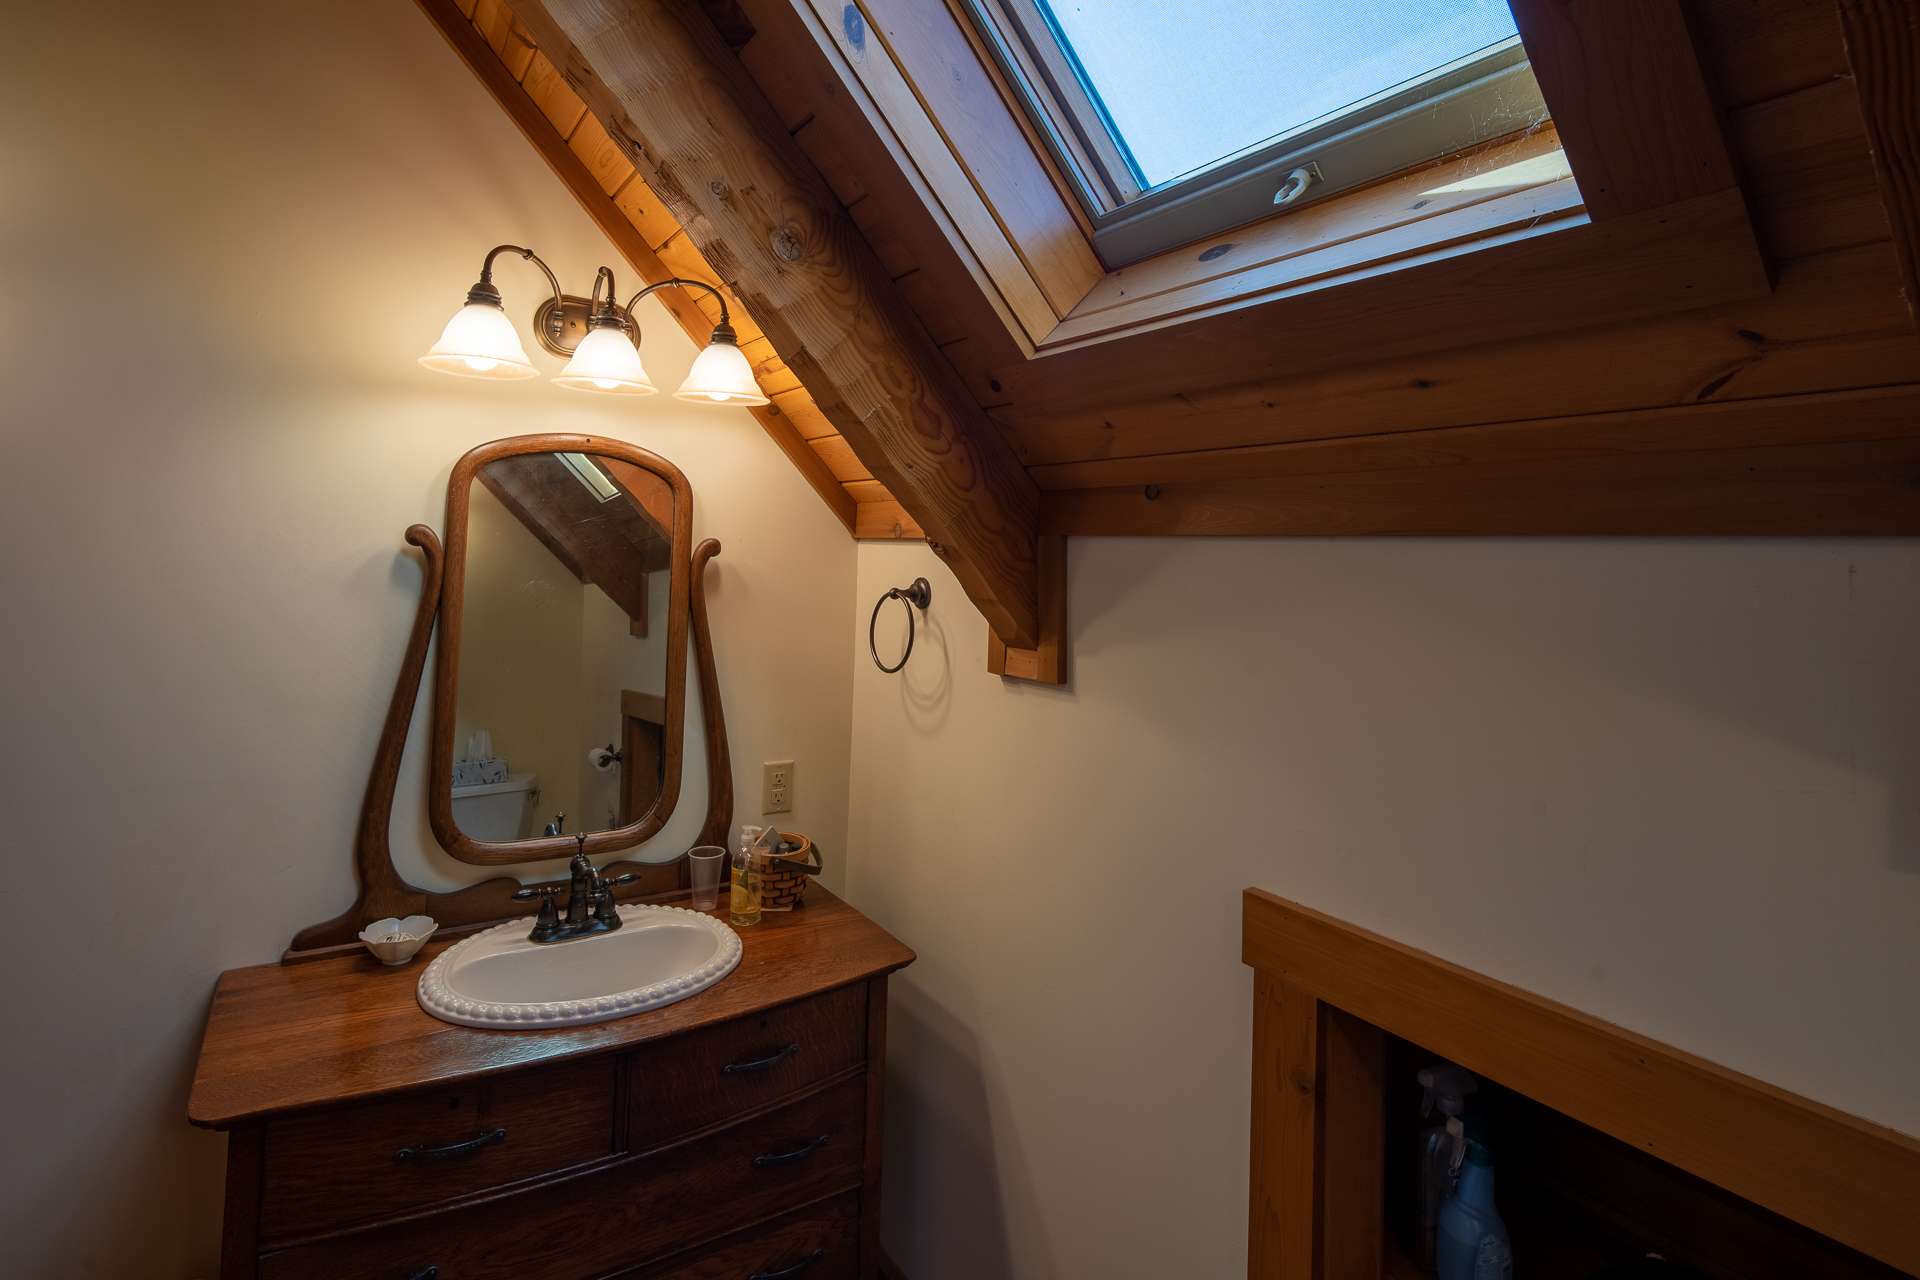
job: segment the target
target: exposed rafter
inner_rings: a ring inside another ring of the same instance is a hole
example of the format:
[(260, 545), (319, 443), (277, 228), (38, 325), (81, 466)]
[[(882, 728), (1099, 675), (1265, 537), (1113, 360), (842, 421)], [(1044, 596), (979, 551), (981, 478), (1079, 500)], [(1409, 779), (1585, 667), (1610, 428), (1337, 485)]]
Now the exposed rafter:
[(1014, 455), (921, 327), (827, 184), (796, 144), (694, 0), (517, 0), (515, 11), (730, 288), (742, 297), (831, 422), (928, 535), (1001, 640), (1018, 649), (1038, 645), (1037, 490)]

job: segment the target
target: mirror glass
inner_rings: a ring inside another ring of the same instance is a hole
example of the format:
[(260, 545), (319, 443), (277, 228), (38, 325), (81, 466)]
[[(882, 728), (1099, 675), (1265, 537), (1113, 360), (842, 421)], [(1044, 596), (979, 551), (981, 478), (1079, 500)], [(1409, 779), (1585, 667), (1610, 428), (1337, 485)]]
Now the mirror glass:
[(603, 454), (539, 452), (492, 458), (477, 469), (468, 487), (457, 679), (452, 710), (452, 817), (459, 834), (475, 841), (498, 842), (624, 828), (646, 817), (662, 790), (669, 730), (666, 700), (674, 490), (664, 478), (627, 460)]

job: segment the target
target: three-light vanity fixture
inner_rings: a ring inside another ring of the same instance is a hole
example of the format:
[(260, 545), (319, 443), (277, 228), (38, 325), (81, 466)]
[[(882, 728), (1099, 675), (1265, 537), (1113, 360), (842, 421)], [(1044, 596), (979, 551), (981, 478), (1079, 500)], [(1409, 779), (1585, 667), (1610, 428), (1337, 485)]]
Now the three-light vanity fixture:
[(641, 288), (623, 307), (617, 303), (614, 273), (601, 266), (588, 299), (564, 293), (553, 271), (531, 249), (501, 244), (486, 255), (480, 277), (433, 347), (418, 362), (427, 368), (459, 376), (505, 381), (539, 377), (502, 305), (502, 296), (491, 280), (496, 257), (515, 253), (539, 266), (554, 294), (541, 303), (534, 317), (534, 333), (543, 348), (569, 361), (554, 381), (558, 386), (601, 394), (643, 396), (658, 391), (645, 371), (639, 352), (640, 332), (631, 310), (643, 298), (661, 288), (676, 287), (705, 291), (719, 302), (720, 320), (674, 396), (693, 403), (746, 406), (767, 404), (731, 326), (725, 297), (715, 287), (697, 280), (673, 278)]

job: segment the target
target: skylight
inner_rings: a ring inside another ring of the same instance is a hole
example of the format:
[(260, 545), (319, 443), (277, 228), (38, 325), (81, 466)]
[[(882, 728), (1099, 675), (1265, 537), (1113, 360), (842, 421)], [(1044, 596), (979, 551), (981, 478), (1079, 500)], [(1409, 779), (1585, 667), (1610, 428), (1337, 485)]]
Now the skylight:
[(1144, 186), (1154, 187), (1516, 36), (1516, 27), (1505, 0), (1467, 0), (1437, 4), (1429, 0), (1221, 0), (1203, 7), (1137, 0), (1039, 0), (1072, 51), (1135, 164)]
[(1184, 0), (970, 0), (980, 27), (1096, 222), (1096, 240), (1109, 266), (1307, 201), (1535, 124), (1546, 116), (1505, 0), (1215, 0), (1206, 6)]

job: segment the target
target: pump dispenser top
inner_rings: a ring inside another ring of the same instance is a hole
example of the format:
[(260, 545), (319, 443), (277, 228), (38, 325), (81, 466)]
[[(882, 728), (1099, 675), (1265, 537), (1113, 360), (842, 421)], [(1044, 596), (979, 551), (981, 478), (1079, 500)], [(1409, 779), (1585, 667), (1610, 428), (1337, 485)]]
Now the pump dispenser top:
[(1436, 1107), (1446, 1116), (1460, 1116), (1466, 1111), (1469, 1096), (1477, 1090), (1477, 1080), (1469, 1071), (1451, 1063), (1440, 1063), (1421, 1069), (1416, 1076), (1424, 1091), (1421, 1112), (1422, 1117), (1429, 1116)]

